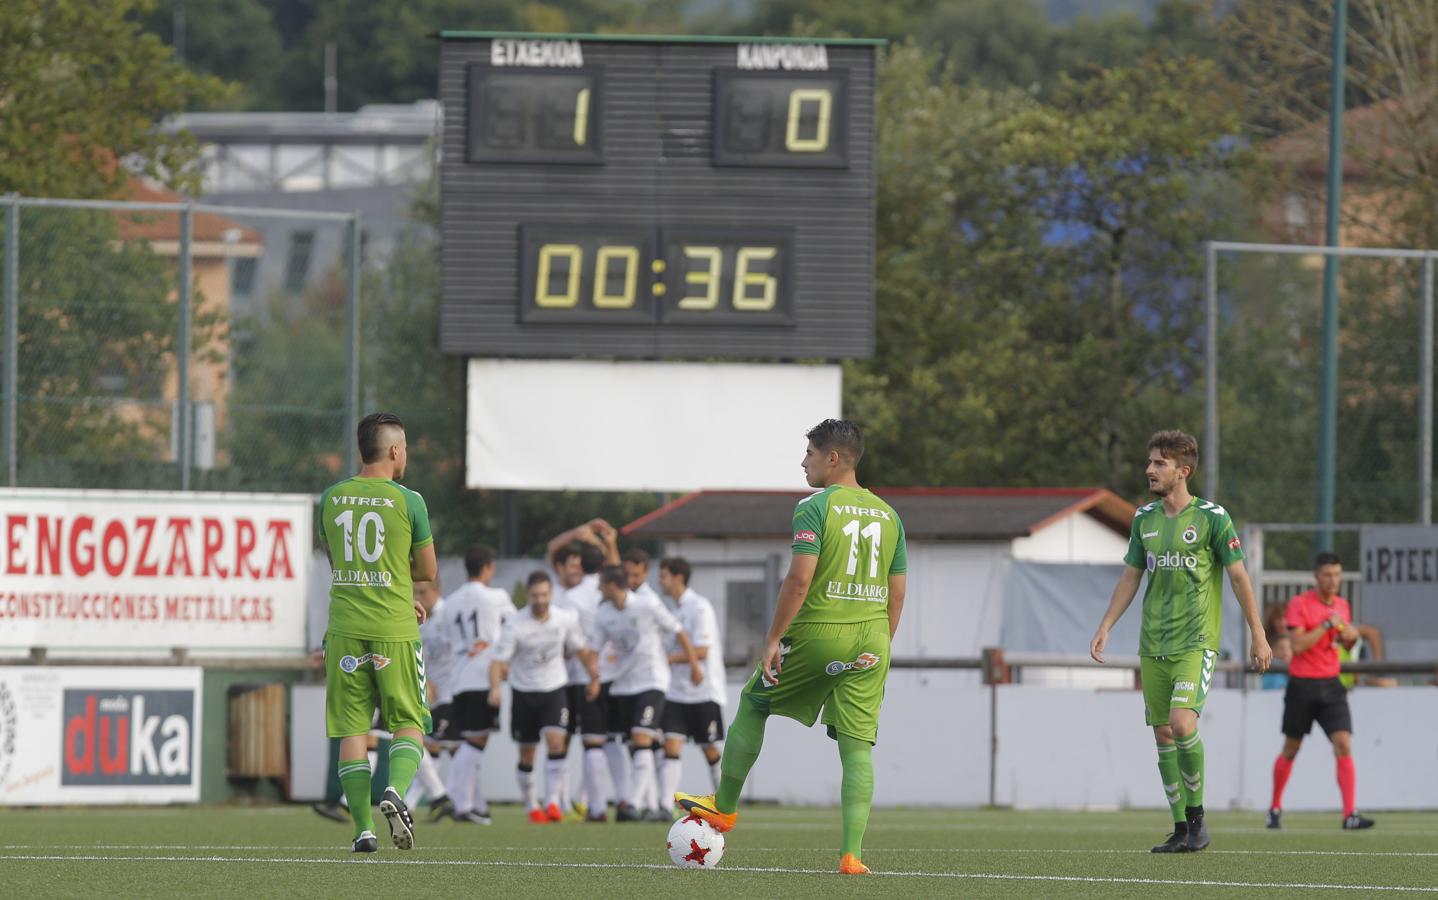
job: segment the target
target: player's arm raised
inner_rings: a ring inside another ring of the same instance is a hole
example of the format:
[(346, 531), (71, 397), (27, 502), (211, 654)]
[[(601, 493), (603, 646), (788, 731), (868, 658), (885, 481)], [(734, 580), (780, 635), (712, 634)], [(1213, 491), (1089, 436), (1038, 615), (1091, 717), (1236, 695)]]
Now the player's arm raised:
[(781, 650), (780, 641), (802, 606), (818, 565), (818, 555), (805, 553), (793, 553), (791, 564), (780, 589), (773, 621), (769, 630), (762, 664), (766, 678), (773, 683), (777, 683), (781, 665)]
[(1091, 657), (1100, 664), (1104, 664), (1104, 653), (1110, 630), (1131, 604), (1141, 582), (1143, 570), (1126, 565), (1113, 591), (1109, 605), (1091, 641), (1090, 649)]

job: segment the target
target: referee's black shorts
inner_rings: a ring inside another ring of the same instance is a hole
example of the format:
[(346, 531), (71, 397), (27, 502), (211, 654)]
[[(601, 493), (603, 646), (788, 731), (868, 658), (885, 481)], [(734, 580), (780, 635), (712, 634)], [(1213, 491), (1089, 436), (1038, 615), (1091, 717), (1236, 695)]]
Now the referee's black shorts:
[(1338, 677), (1318, 679), (1312, 678), (1295, 678), (1290, 676), (1285, 692), (1282, 732), (1288, 738), (1302, 738), (1311, 731), (1312, 724), (1316, 721), (1328, 737), (1339, 731), (1352, 732), (1352, 723), (1346, 689)]

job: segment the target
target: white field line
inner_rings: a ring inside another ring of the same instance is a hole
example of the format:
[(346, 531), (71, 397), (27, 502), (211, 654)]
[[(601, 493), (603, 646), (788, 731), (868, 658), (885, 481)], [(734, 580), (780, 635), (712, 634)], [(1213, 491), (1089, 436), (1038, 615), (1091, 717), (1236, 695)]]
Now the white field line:
[[(100, 850), (287, 851), (349, 852), (340, 844), (306, 845), (201, 845), (179, 844), (0, 844), (0, 850)], [(1061, 854), (1086, 855), (1151, 855), (1150, 851), (1141, 849), (1011, 848), (884, 848), (868, 847), (867, 854), (921, 853), (926, 854), (998, 854), (1042, 855)], [(1270, 850), (1210, 850), (1203, 855), (1361, 857), (1438, 858), (1438, 851)], [(639, 847), (587, 847), (542, 845), (522, 846), (458, 845), (424, 845), (417, 849), (425, 851), (485, 853), (494, 852), (520, 853), (525, 852), (550, 852), (558, 848), (568, 852), (613, 853), (650, 853), (651, 849)], [(744, 848), (746, 853), (833, 852), (833, 846), (811, 847), (787, 846), (783, 848)]]
[[(348, 859), (277, 857), (270, 858), (209, 856), (158, 857), (152, 856), (108, 856), (14, 855), (3, 858), (12, 861), (72, 862), (77, 861), (112, 862), (245, 863), (266, 865), (285, 864), (312, 865), (409, 865), (568, 869), (649, 870), (674, 870), (674, 866), (654, 864), (520, 862), (507, 861)], [(967, 880), (1066, 883), (1138, 884), (1189, 887), (1217, 887), (1250, 889), (1329, 890), (1411, 893), (1438, 893), (1438, 887), (1415, 887), (1388, 885), (1311, 883), (1303, 882), (1255, 882), (1086, 876), (1027, 875), (987, 873), (875, 872), (880, 877), (956, 879)], [(796, 875), (835, 875), (834, 870), (767, 867), (725, 867), (714, 871)]]

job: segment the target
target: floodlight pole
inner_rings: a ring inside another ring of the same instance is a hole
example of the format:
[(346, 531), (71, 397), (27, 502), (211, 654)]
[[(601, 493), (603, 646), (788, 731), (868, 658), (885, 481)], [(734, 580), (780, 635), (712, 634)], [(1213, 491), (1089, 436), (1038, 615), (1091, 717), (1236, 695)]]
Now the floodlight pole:
[[(1337, 335), (1339, 323), (1338, 268), (1339, 260), (1336, 255), (1326, 255), (1324, 260), (1321, 376), (1320, 381), (1320, 414), (1318, 440), (1316, 522), (1320, 525), (1331, 525), (1334, 521), (1337, 426)], [(1341, 211), (1345, 46), (1347, 7), (1346, 0), (1334, 0), (1334, 14), (1331, 63), (1329, 133), (1325, 236), (1325, 246), (1339, 246), (1339, 223)], [(1319, 529), (1316, 541), (1320, 550), (1331, 550), (1333, 545), (1332, 531)]]

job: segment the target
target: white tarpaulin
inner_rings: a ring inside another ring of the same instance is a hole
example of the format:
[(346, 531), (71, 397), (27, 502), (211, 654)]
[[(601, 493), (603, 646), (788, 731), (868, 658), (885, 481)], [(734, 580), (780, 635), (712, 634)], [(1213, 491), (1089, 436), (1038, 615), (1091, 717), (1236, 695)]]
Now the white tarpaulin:
[(597, 490), (792, 489), (802, 486), (803, 435), (820, 420), (841, 415), (841, 367), (829, 365), (470, 359), (468, 373), (467, 486), (480, 488)]
[(0, 805), (79, 804), (165, 804), (200, 800), (201, 668), (138, 667), (110, 668), (52, 666), (48, 667), (0, 667)]
[(126, 654), (183, 647), (195, 652), (305, 652), (306, 593), (312, 542), (312, 499), (304, 495), (225, 494), (7, 489), (0, 492), (0, 649), (22, 650), (37, 646), (91, 653)]

